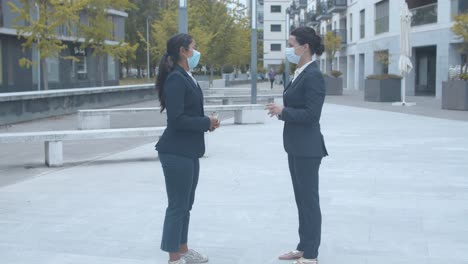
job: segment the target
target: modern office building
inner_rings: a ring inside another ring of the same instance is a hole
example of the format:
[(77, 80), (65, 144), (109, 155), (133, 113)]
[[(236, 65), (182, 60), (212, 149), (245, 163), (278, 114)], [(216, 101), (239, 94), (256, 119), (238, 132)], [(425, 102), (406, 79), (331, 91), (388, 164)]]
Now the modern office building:
[[(36, 49), (22, 51), (22, 46), (23, 40), (18, 39), (14, 23), (16, 15), (11, 9), (7, 2), (11, 2), (18, 6), (20, 5), (20, 0), (1, 0), (0, 6), (0, 92), (14, 92), (38, 90), (37, 51)], [(97, 70), (98, 64), (96, 59), (91, 49), (80, 49), (80, 42), (76, 42), (76, 36), (72, 36), (64, 27), (59, 27), (56, 32), (68, 47), (63, 51), (63, 55), (72, 55), (78, 58), (80, 61), (75, 61), (56, 58), (47, 58), (47, 69), (40, 70), (46, 70), (49, 82), (49, 89), (62, 89), (66, 88), (99, 86), (101, 77)], [(114, 25), (112, 31), (114, 39), (108, 41), (109, 44), (116, 44), (125, 37), (125, 21), (127, 13), (116, 10), (108, 10), (108, 15)], [(108, 56), (105, 61), (104, 66), (104, 79), (106, 85), (114, 85), (118, 84), (119, 76), (119, 62), (113, 58)], [(19, 66), (19, 58), (25, 57), (35, 62), (34, 66), (28, 69)], [(80, 14), (80, 23), (86, 23), (87, 19), (86, 13)], [(31, 14), (34, 16), (38, 14)]]

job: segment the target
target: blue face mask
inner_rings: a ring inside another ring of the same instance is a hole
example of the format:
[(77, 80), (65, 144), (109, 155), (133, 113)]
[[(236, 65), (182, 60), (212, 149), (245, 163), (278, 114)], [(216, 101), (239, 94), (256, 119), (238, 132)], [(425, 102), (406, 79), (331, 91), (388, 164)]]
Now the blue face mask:
[(294, 64), (298, 64), (300, 60), (301, 56), (295, 54), (295, 48), (293, 47), (289, 47), (285, 49), (286, 57), (289, 62)]
[(194, 49), (193, 51), (193, 55), (191, 57), (187, 58), (189, 68), (192, 69), (193, 69), (198, 65), (201, 55), (198, 51)]

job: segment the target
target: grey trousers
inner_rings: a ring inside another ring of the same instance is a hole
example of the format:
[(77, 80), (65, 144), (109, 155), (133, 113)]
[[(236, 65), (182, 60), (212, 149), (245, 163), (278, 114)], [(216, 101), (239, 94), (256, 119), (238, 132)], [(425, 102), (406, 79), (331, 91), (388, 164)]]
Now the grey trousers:
[(289, 168), (292, 180), (299, 218), (299, 235), (300, 241), (296, 249), (304, 252), (303, 258), (313, 259), (318, 257), (318, 251), (321, 239), (321, 227), (322, 219), (319, 200), (319, 169), (322, 158), (299, 157), (290, 155), (288, 155)]
[(199, 158), (194, 159), (181, 156), (164, 153), (159, 153), (159, 158), (162, 165), (165, 179), (168, 202), (164, 223), (161, 247), (162, 250), (168, 252), (179, 252), (180, 245), (188, 243), (188, 232), (190, 216), (190, 212), (194, 203), (195, 193), (199, 177)]

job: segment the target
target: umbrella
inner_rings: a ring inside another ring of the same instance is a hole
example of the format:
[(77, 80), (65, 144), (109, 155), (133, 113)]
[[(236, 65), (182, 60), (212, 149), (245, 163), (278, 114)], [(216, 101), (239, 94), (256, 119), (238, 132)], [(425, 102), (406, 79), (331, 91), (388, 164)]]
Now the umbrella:
[(403, 1), (402, 7), (400, 13), (400, 48), (399, 65), (399, 69), (400, 73), (403, 77), (401, 87), (402, 105), (406, 105), (405, 98), (405, 78), (408, 73), (412, 70), (413, 66), (410, 58), (411, 56), (411, 48), (409, 39), (411, 27), (411, 21), (412, 15), (408, 8), (406, 1)]

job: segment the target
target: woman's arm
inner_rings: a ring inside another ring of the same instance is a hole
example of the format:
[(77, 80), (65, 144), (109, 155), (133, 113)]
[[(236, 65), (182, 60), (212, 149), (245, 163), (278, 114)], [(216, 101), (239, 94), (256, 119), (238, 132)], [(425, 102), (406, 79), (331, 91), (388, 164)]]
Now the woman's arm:
[(284, 107), (280, 116), (280, 119), (286, 122), (303, 123), (315, 123), (319, 121), (321, 114), (321, 112), (325, 97), (325, 84), (323, 78), (319, 72), (304, 76), (303, 82), (305, 94), (304, 93), (305, 103), (305, 107), (301, 108)]
[(174, 74), (171, 74), (167, 80), (164, 86), (166, 99), (166, 107), (168, 122), (172, 123), (176, 129), (197, 131), (204, 132), (210, 130), (210, 121), (209, 117), (193, 116), (186, 115), (184, 112), (185, 106), (184, 100), (186, 91), (186, 83), (184, 80), (185, 77), (178, 73)]

